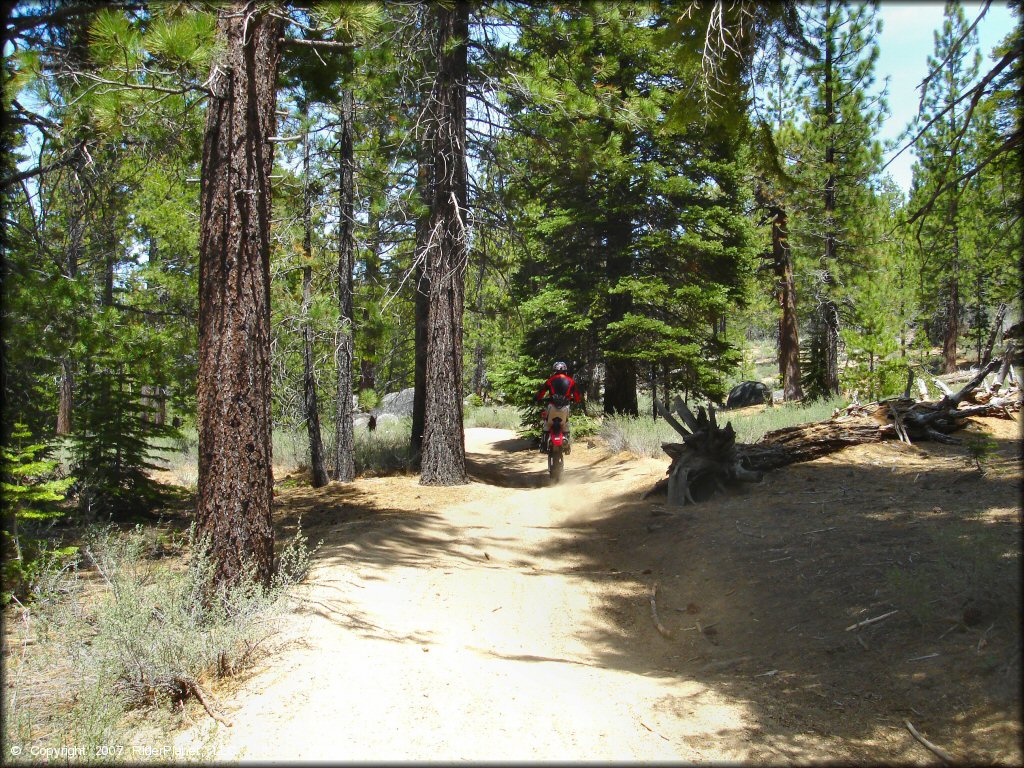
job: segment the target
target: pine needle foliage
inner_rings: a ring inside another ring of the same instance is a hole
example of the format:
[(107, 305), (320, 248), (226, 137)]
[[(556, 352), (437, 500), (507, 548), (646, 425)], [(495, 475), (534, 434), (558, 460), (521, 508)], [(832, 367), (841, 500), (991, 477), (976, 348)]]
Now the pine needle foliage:
[(75, 475), (78, 479), (79, 505), (87, 520), (95, 520), (100, 515), (120, 514), (148, 511), (164, 499), (165, 491), (147, 472), (162, 468), (149, 460), (153, 453), (153, 441), (159, 438), (174, 438), (178, 434), (172, 427), (156, 423), (152, 407), (142, 402), (140, 383), (124, 364), (111, 359), (93, 362), (93, 369), (83, 377), (81, 413), (72, 441)]
[(68, 511), (61, 505), (74, 478), (59, 476), (58, 462), (50, 457), (52, 447), (46, 443), (34, 441), (28, 428), (23, 423), (15, 423), (7, 446), (0, 446), (0, 491), (4, 512), (3, 540), (4, 558), (3, 604), (14, 598), (24, 600), (29, 596), (34, 578), (48, 559), (71, 553), (74, 549), (53, 551), (48, 548), (40, 535), (46, 526), (66, 515)]

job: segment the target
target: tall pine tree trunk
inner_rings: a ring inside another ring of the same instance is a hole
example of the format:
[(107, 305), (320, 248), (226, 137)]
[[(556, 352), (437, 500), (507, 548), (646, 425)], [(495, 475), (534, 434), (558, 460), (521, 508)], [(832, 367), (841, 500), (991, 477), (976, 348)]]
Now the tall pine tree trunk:
[[(837, 226), (835, 212), (837, 176), (835, 166), (836, 138), (834, 129), (837, 121), (835, 106), (834, 32), (830, 31), (826, 33), (824, 72), (825, 121), (826, 140), (825, 163), (828, 174), (824, 191), (824, 251), (823, 268), (825, 276), (824, 300), (819, 303), (819, 320), (821, 327), (821, 357), (814, 366), (822, 373), (822, 383), (825, 394), (839, 394), (838, 348), (839, 342), (839, 319), (838, 308), (831, 295), (836, 282), (834, 274), (837, 256)], [(826, 2), (825, 16), (830, 19), (832, 12), (832, 2)]]
[(1007, 309), (1007, 303), (1000, 303), (983, 351), (982, 355), (979, 359), (979, 368), (984, 368), (991, 361), (993, 349), (998, 335), (1002, 329)]
[(339, 208), (338, 291), (339, 313), (336, 346), (337, 379), (335, 435), (334, 480), (349, 482), (355, 479), (353, 406), (353, 367), (354, 349), (353, 324), (353, 272), (355, 252), (354, 227), (354, 166), (353, 121), (354, 105), (352, 91), (347, 89), (342, 92), (341, 109)]
[(274, 536), (271, 519), (272, 489), (270, 326), (270, 248), (272, 145), (266, 140), (275, 133), (276, 82), (283, 22), (252, 2), (236, 2), (218, 9), (217, 36), (222, 54), (211, 75), (202, 162), (200, 206), (199, 345), (197, 396), (199, 441), (198, 534), (208, 537), (208, 553), (214, 561), (214, 584), (232, 584), (244, 573), (269, 586), (274, 566)]
[[(307, 128), (304, 140), (303, 171), (303, 224), (304, 228), (303, 247), (304, 264), (303, 271), (303, 288), (301, 314), (302, 318), (304, 400), (303, 400), (309, 445), (312, 486), (317, 489), (327, 484), (328, 479), (325, 467), (324, 452), (319, 415), (319, 409), (313, 360), (313, 331), (310, 316), (312, 272), (312, 193), (310, 177), (310, 136)], [(308, 118), (308, 111), (304, 109), (304, 118)]]
[[(363, 304), (361, 312), (361, 325), (360, 329), (362, 345), (364, 352), (359, 363), (359, 391), (376, 389), (376, 373), (378, 350), (377, 344), (378, 338), (376, 329), (371, 331), (371, 302), (367, 299)], [(366, 256), (363, 266), (364, 279), (367, 295), (376, 288), (380, 281), (380, 258), (381, 238), (379, 217), (374, 213), (372, 204), (367, 228), (370, 233), (370, 240), (366, 249)]]
[[(617, 356), (628, 352), (627, 343), (620, 339), (606, 345), (604, 402), (603, 409), (606, 414), (624, 414), (638, 416), (637, 385), (637, 370), (635, 361)], [(608, 287), (615, 288), (622, 279), (632, 275), (632, 260), (627, 250), (632, 236), (630, 221), (613, 219), (607, 238), (608, 255), (606, 266)], [(627, 291), (608, 295), (608, 324), (620, 322), (633, 310), (633, 295)]]
[[(85, 206), (84, 195), (78, 175), (80, 163), (76, 161), (72, 166), (70, 195), (72, 199), (72, 209), (69, 214), (68, 247), (63, 272), (67, 279), (73, 281), (77, 279), (79, 262), (81, 257), (85, 232)], [(56, 431), (57, 435), (71, 435), (73, 428), (74, 378), (74, 361), (69, 355), (61, 358), (61, 374)]]
[(462, 392), (463, 356), (463, 314), (467, 249), (467, 196), (466, 139), (467, 55), (469, 4), (457, 0), (452, 7), (435, 6), (437, 73), (427, 112), (433, 123), (431, 203), (430, 227), (426, 252), (426, 270), (429, 279), (430, 303), (428, 315), (424, 423), (421, 463), (421, 483), (428, 485), (452, 485), (466, 482)]
[[(954, 373), (957, 369), (957, 344), (960, 332), (960, 242), (958, 220), (959, 185), (955, 184), (949, 194), (949, 207), (948, 214), (952, 237), (951, 250), (952, 267), (948, 280), (946, 298), (945, 326), (943, 336), (943, 373)], [(954, 160), (954, 170), (959, 173), (959, 164)], [(955, 118), (951, 116), (951, 124), (955, 129)]]
[(310, 462), (313, 488), (318, 488), (327, 484), (328, 478), (325, 466), (324, 448), (322, 438), (313, 357), (313, 336), (309, 312), (311, 297), (312, 267), (307, 264), (303, 269), (303, 294), (302, 305), (303, 327), (304, 406), (310, 450)]
[(790, 249), (788, 241), (788, 217), (784, 208), (776, 208), (772, 226), (773, 266), (778, 282), (777, 295), (781, 312), (779, 323), (779, 362), (784, 400), (789, 401), (802, 399), (803, 395), (799, 362), (799, 337), (794, 279)]
[(482, 398), (484, 393), (485, 363), (484, 347), (482, 338), (483, 316), (483, 286), (485, 273), (486, 259), (481, 256), (476, 282), (475, 314), (476, 318), (476, 340), (473, 354), (474, 366), (472, 376), (472, 389), (477, 396)]
[[(414, 389), (410, 446), (413, 465), (419, 469), (421, 459), (425, 417), (426, 398), (427, 344), (430, 300), (429, 277), (426, 269), (427, 247), (429, 239), (431, 217), (430, 209), (432, 174), (432, 161), (430, 155), (434, 125), (425, 105), (420, 107), (424, 118), (424, 130), (418, 138), (416, 193), (425, 208), (416, 221), (415, 233), (414, 304)], [(423, 99), (429, 104), (429, 93)]]
[(56, 435), (70, 435), (72, 431), (74, 380), (73, 364), (69, 357), (62, 357), (61, 362), (61, 373), (56, 431)]

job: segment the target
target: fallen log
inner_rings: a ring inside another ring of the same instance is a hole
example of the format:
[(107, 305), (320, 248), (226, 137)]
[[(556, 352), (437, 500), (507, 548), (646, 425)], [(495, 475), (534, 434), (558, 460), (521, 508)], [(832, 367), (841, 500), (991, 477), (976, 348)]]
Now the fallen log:
[(934, 441), (953, 444), (961, 442), (950, 434), (962, 428), (966, 419), (972, 416), (996, 416), (1011, 418), (1010, 413), (1020, 409), (1020, 391), (1014, 390), (975, 401), (975, 392), (987, 375), (1003, 365), (997, 358), (975, 373), (971, 380), (955, 393), (951, 390), (939, 401), (916, 401), (908, 397), (912, 382), (910, 378), (903, 396), (866, 404), (853, 404), (838, 412), (829, 420), (787, 427), (769, 432), (755, 444), (738, 444), (731, 423), (722, 428), (718, 426), (713, 405), (694, 414), (679, 397), (674, 398), (675, 416), (656, 399), (655, 408), (682, 438), (683, 443), (663, 443), (662, 448), (671, 459), (666, 478), (658, 482), (644, 497), (663, 492), (667, 493), (669, 505), (680, 506), (705, 500), (729, 484), (760, 481), (764, 472), (791, 464), (813, 460), (853, 445), (897, 439), (909, 444), (918, 441)]

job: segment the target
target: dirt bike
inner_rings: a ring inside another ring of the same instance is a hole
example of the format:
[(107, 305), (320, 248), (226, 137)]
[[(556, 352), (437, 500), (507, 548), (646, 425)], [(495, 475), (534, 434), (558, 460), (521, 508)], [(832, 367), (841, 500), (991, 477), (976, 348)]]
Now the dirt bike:
[[(570, 452), (570, 440), (568, 432), (564, 429), (563, 418), (556, 415), (551, 421), (551, 427), (546, 436), (546, 442), (544, 448), (548, 461), (548, 471), (553, 482), (558, 482), (561, 478), (564, 467), (564, 456)], [(562, 406), (568, 403), (561, 403)]]

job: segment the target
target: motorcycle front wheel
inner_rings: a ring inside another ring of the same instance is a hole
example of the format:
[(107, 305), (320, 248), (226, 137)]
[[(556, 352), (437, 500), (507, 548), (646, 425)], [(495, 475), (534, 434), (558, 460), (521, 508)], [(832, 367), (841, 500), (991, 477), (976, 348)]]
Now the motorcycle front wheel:
[(548, 453), (548, 464), (549, 474), (553, 482), (557, 483), (562, 477), (564, 459), (561, 451), (553, 451)]

